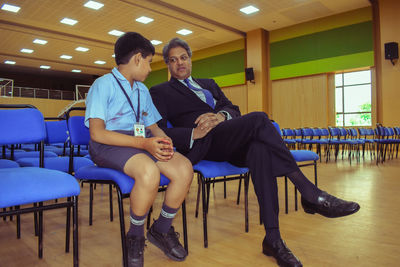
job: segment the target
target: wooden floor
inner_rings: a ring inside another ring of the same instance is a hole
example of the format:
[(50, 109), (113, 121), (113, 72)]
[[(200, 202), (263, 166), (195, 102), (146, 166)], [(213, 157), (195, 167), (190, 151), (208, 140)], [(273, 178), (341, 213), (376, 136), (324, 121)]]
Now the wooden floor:
[[(293, 202), (293, 188), (290, 184), (290, 206), (289, 214), (284, 214), (283, 179), (279, 179), (280, 202), (281, 210), (280, 219), (281, 233), (288, 246), (301, 260), (304, 266), (399, 266), (400, 256), (400, 159), (393, 159), (377, 166), (374, 161), (367, 159), (358, 163), (340, 159), (336, 162), (318, 164), (319, 187), (345, 199), (357, 201), (361, 206), (361, 210), (356, 214), (343, 218), (330, 219), (317, 215), (307, 215), (301, 209), (295, 213)], [(194, 218), (197, 184), (194, 179), (187, 201), (189, 245), (189, 255), (185, 262), (175, 262), (169, 259), (153, 245), (148, 243), (145, 252), (145, 266), (276, 266), (275, 260), (261, 254), (261, 243), (265, 234), (262, 226), (258, 222), (258, 207), (254, 191), (251, 185), (249, 206), (250, 216), (250, 232), (244, 233), (244, 211), (243, 200), (238, 207), (235, 202), (238, 182), (228, 182), (228, 199), (223, 199), (223, 184), (217, 184), (210, 198), (209, 223), (209, 248), (203, 248), (202, 218)], [(44, 257), (40, 261), (37, 256), (37, 241), (33, 233), (33, 214), (22, 215), (22, 239), (16, 240), (15, 221), (0, 221), (0, 266), (30, 266), (72, 266), (72, 253), (64, 253), (65, 228), (64, 223), (65, 210), (61, 211), (45, 211), (44, 216), (45, 227), (44, 244)], [(122, 266), (119, 224), (116, 200), (114, 206), (114, 222), (109, 222), (107, 186), (103, 189), (99, 186), (95, 192), (94, 224), (88, 227), (88, 186), (84, 185), (79, 200), (79, 234), (80, 266)], [(163, 200), (161, 192), (154, 206), (157, 217)], [(176, 230), (182, 233), (180, 212), (175, 222)], [(304, 172), (312, 178), (312, 169), (307, 167)], [(129, 203), (126, 198), (125, 203), (126, 214), (128, 214)]]

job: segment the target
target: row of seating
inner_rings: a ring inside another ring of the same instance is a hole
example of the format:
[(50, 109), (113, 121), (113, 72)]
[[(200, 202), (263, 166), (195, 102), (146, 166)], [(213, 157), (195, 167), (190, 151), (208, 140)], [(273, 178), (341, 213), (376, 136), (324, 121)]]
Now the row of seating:
[[(117, 188), (122, 250), (124, 267), (127, 263), (127, 251), (125, 251), (125, 231), (123, 199), (128, 197), (134, 184), (134, 179), (116, 170), (96, 166), (87, 158), (77, 157), (74, 152), (75, 148), (81, 146), (87, 146), (90, 138), (89, 131), (84, 125), (84, 116), (70, 116), (74, 110), (84, 110), (84, 108), (74, 108), (67, 112), (67, 126), (70, 150), (69, 157), (62, 156), (45, 158), (44, 144), (49, 135), (43, 117), (39, 111), (31, 107), (19, 110), (14, 106), (5, 105), (12, 110), (0, 110), (0, 124), (5, 125), (5, 129), (0, 136), (0, 145), (10, 145), (32, 143), (39, 143), (39, 156), (36, 161), (23, 158), (17, 159), (24, 168), (19, 168), (15, 165), (10, 168), (1, 170), (0, 189), (0, 208), (16, 207), (8, 211), (4, 209), (0, 216), (19, 215), (26, 212), (34, 212), (39, 214), (38, 224), (39, 232), (39, 257), (42, 257), (42, 210), (63, 207), (68, 207), (66, 229), (67, 233), (66, 244), (66, 251), (69, 251), (70, 207), (73, 207), (74, 241), (74, 267), (79, 265), (77, 234), (78, 230), (77, 219), (79, 187), (75, 188), (77, 180), (90, 184), (89, 224), (92, 224), (93, 186), (98, 183), (109, 185), (110, 193), (110, 220), (112, 220), (112, 186)], [(248, 168), (240, 168), (232, 165), (227, 162), (213, 162), (204, 160), (193, 166), (194, 170), (198, 175), (198, 184), (196, 212), (197, 218), (201, 191), (204, 240), (204, 247), (208, 247), (207, 226), (207, 217), (211, 183), (239, 180), (238, 201), (239, 202), (241, 180), (245, 183), (245, 231), (248, 232), (248, 198), (249, 172)], [(317, 185), (317, 165), (318, 155), (312, 151), (304, 150), (295, 150), (292, 154), (301, 167), (310, 165), (314, 166), (315, 176), (315, 182)], [(188, 249), (185, 201), (182, 208), (184, 246), (187, 251)], [(20, 188), (15, 185), (28, 179), (27, 185), (28, 191), (21, 190), (26, 197), (22, 198), (21, 194), (14, 194), (15, 190), (20, 192)], [(168, 178), (161, 175), (159, 192), (165, 190), (169, 182)], [(53, 176), (63, 176), (66, 184), (61, 184), (55, 179), (45, 186), (42, 185)], [(67, 198), (65, 204), (44, 204), (46, 201), (60, 198)], [(67, 168), (60, 163), (58, 167), (50, 159), (62, 161), (69, 164)], [(285, 178), (286, 214), (288, 210), (287, 189), (287, 178)], [(60, 186), (64, 186), (62, 194), (54, 195), (51, 191), (61, 190)], [(20, 208), (21, 206), (30, 203), (39, 203), (33, 207)], [(80, 159), (85, 159), (87, 164), (78, 164)], [(37, 165), (27, 165), (27, 162), (37, 162)], [(38, 136), (34, 139), (29, 136), (33, 133)], [(276, 129), (280, 132), (279, 125), (274, 123)], [(36, 179), (44, 179), (37, 185)], [(8, 194), (3, 194), (3, 190), (7, 190)], [(19, 132), (24, 126), (24, 133)], [(295, 201), (297, 210), (297, 195)], [(148, 224), (151, 214), (149, 213)], [(214, 177), (223, 177), (218, 179)]]
[[(43, 207), (46, 200), (67, 197), (67, 201), (73, 197), (74, 208), (73, 219), (77, 223), (77, 201), (79, 193), (76, 188), (76, 180), (90, 183), (90, 218), (92, 218), (93, 192), (93, 183), (110, 184), (110, 211), (112, 215), (112, 204), (111, 185), (115, 185), (118, 195), (121, 234), (121, 240), (124, 266), (127, 265), (127, 253), (125, 249), (125, 235), (124, 212), (122, 199), (128, 197), (134, 184), (134, 180), (121, 172), (111, 169), (97, 167), (88, 159), (91, 163), (80, 167), (76, 160), (83, 157), (75, 157), (74, 148), (77, 146), (88, 145), (89, 139), (89, 131), (84, 125), (82, 116), (68, 116), (71, 111), (83, 108), (75, 108), (69, 112), (67, 118), (70, 148), (69, 167), (56, 171), (54, 165), (50, 164), (49, 158), (45, 158), (44, 142), (46, 138), (45, 123), (40, 112), (33, 107), (29, 106), (0, 105), (11, 110), (0, 110), (0, 124), (6, 126), (0, 137), (0, 145), (10, 145), (40, 142), (38, 158), (34, 158), (38, 164), (34, 167), (19, 168), (18, 163), (6, 159), (0, 160), (2, 163), (7, 162), (9, 169), (1, 169), (0, 190), (0, 208), (16, 207), (8, 211), (4, 209), (0, 216), (19, 215), (28, 211), (39, 212), (39, 257), (42, 258), (42, 210), (55, 207), (51, 204), (44, 205), (48, 208), (37, 209), (33, 207), (21, 208), (21, 206), (30, 203), (40, 203), (34, 206)], [(248, 185), (249, 174), (247, 168), (238, 168), (226, 162), (210, 162), (204, 161), (193, 168), (199, 175), (199, 185), (202, 189), (204, 236), (204, 246), (207, 247), (207, 207), (205, 199), (209, 200), (209, 187), (206, 193), (204, 181), (210, 179), (209, 175), (215, 176), (228, 176), (227, 180), (236, 179), (245, 180), (245, 185)], [(38, 176), (49, 177), (53, 175), (57, 176), (63, 174), (71, 186), (58, 185), (57, 180), (53, 180), (47, 187), (37, 183), (36, 179), (43, 179)], [(184, 246), (188, 250), (185, 201), (182, 205)], [(30, 189), (25, 192), (26, 196), (23, 201), (20, 194), (13, 194), (20, 189), (16, 185), (25, 179), (30, 180), (25, 186)], [(67, 189), (73, 186), (75, 191), (69, 191), (52, 199), (50, 187), (57, 191), (59, 186), (63, 186)], [(78, 250), (77, 235), (78, 227), (74, 224), (74, 262), (74, 266), (78, 266)], [(68, 211), (67, 224), (66, 252), (69, 250), (69, 236), (70, 215)], [(170, 181), (162, 175), (160, 182), (160, 191), (164, 190)], [(37, 139), (28, 138), (28, 135), (37, 133)], [(247, 189), (245, 189), (246, 214), (247, 216)], [(26, 162), (26, 158), (18, 158), (19, 163)], [(248, 217), (246, 217), (246, 230), (248, 230)], [(51, 157), (55, 159), (65, 159), (65, 157)], [(7, 190), (8, 194), (3, 194), (3, 190)], [(238, 176), (232, 178), (231, 173)], [(32, 176), (35, 171), (39, 174)], [(14, 108), (24, 108), (19, 110)]]
[(378, 125), (376, 129), (368, 128), (347, 128), (339, 127), (317, 128), (306, 128), (292, 129), (286, 128), (282, 130), (284, 140), (290, 149), (302, 149), (315, 150), (319, 155), (322, 161), (322, 149), (324, 149), (324, 155), (327, 163), (333, 150), (335, 159), (336, 162), (341, 147), (342, 158), (347, 151), (350, 162), (354, 156), (359, 161), (362, 155), (363, 159), (366, 150), (369, 150), (371, 159), (375, 156), (375, 150), (377, 154), (377, 163), (382, 162), (386, 159), (386, 153), (392, 158), (398, 155), (398, 149), (400, 137), (400, 127), (385, 127)]

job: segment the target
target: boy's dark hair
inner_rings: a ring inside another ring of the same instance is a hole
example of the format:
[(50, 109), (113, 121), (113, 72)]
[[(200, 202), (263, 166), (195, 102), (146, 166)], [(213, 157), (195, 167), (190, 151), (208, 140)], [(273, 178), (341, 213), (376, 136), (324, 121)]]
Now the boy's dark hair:
[(134, 32), (127, 32), (120, 37), (116, 42), (114, 47), (115, 59), (117, 65), (123, 64), (127, 64), (133, 55), (138, 54), (136, 53), (141, 53), (143, 58), (145, 58), (151, 54), (154, 55), (156, 50), (149, 40), (144, 37), (138, 33)]
[(191, 59), (192, 55), (192, 52), (187, 42), (177, 37), (172, 39), (164, 46), (163, 51), (163, 56), (165, 63), (167, 63), (168, 65), (169, 59), (169, 57), (168, 59), (170, 49), (178, 47), (180, 47), (184, 48), (187, 52), (188, 55)]

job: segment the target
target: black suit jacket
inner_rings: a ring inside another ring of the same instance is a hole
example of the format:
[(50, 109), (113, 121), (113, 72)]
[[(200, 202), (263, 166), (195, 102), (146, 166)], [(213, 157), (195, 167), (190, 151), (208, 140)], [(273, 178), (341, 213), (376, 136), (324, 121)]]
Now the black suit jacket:
[[(191, 150), (190, 143), (192, 131), (196, 126), (193, 122), (202, 114), (211, 112), (216, 113), (223, 110), (229, 113), (233, 119), (241, 115), (238, 107), (232, 104), (226, 97), (218, 85), (211, 79), (192, 79), (196, 82), (204, 89), (210, 90), (216, 102), (214, 110), (206, 103), (201, 100), (197, 95), (175, 78), (171, 78), (170, 81), (154, 86), (149, 90), (154, 103), (162, 117), (158, 124), (173, 141), (177, 150), (185, 155), (194, 163), (202, 159), (208, 151), (212, 137), (212, 131), (203, 138), (195, 141)], [(168, 128), (167, 121), (171, 123), (174, 128)]]

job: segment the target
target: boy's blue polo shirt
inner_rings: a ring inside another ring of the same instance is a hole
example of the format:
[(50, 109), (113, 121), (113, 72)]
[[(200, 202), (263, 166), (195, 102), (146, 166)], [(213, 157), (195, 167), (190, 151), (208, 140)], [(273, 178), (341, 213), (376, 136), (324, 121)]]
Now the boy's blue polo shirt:
[[(89, 118), (97, 118), (102, 119), (105, 123), (106, 130), (125, 130), (129, 131), (133, 130), (133, 126), (136, 122), (136, 117), (130, 105), (116, 80), (111, 73), (109, 73), (95, 80), (90, 89), (87, 96), (86, 101), (85, 126), (89, 127)], [(152, 101), (151, 97), (147, 88), (142, 82), (134, 82), (133, 87), (131, 87), (129, 82), (115, 67), (111, 72), (117, 77), (131, 101), (136, 112), (137, 112), (138, 102), (138, 93), (140, 90), (140, 122), (146, 127), (154, 124), (162, 118)]]

